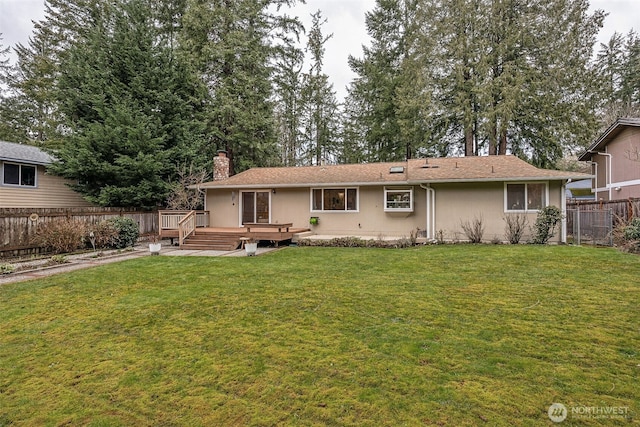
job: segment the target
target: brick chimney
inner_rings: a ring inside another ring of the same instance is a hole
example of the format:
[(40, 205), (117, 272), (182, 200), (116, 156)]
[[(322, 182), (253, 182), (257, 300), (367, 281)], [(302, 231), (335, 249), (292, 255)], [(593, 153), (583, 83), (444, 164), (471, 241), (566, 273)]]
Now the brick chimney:
[(223, 150), (218, 150), (218, 156), (214, 157), (213, 168), (213, 177), (214, 181), (220, 181), (225, 180), (229, 178), (229, 174), (230, 160), (227, 156), (227, 152)]

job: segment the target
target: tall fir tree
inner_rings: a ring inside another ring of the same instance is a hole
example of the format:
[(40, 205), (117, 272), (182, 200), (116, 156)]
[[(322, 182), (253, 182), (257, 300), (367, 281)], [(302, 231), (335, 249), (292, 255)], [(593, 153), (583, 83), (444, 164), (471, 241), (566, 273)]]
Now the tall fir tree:
[(291, 21), (279, 13), (281, 7), (293, 4), (295, 0), (190, 0), (186, 11), (183, 35), (183, 44), (189, 51), (209, 89), (211, 101), (208, 117), (208, 128), (212, 144), (218, 148), (226, 150), (231, 160), (231, 172), (236, 173), (254, 166), (276, 165), (280, 163), (275, 128), (272, 79), (273, 73), (273, 60), (277, 52), (276, 43), (272, 38), (278, 38), (291, 26)]
[(372, 40), (372, 48), (365, 48), (363, 60), (351, 58), (350, 63), (357, 75), (349, 95), (361, 98), (357, 120), (365, 125), (367, 158), (379, 160), (398, 159), (414, 153), (464, 155), (515, 153), (540, 166), (551, 166), (567, 152), (578, 150), (592, 137), (596, 124), (594, 110), (598, 99), (593, 93), (596, 77), (591, 66), (591, 51), (604, 16), (600, 10), (589, 15), (588, 0), (422, 0), (416, 3), (398, 0), (378, 0), (374, 10), (367, 15), (367, 27)]
[(600, 94), (602, 101), (599, 109), (601, 130), (605, 129), (619, 117), (640, 116), (640, 37), (632, 30), (625, 36), (615, 32), (606, 44), (600, 44), (595, 66), (599, 73), (601, 79)]
[(329, 82), (328, 76), (323, 72), (323, 65), (325, 50), (325, 43), (330, 39), (332, 35), (325, 36), (322, 32), (322, 27), (327, 21), (322, 17), (322, 13), (318, 10), (311, 15), (312, 21), (307, 43), (307, 53), (310, 58), (309, 71), (303, 75), (302, 104), (302, 136), (303, 142), (301, 158), (303, 164), (318, 165), (324, 163), (333, 163), (337, 161), (336, 155), (338, 142), (338, 115), (339, 108), (333, 87)]
[(98, 0), (45, 0), (45, 18), (34, 23), (34, 31), (26, 45), (20, 44), (15, 46), (17, 60), (9, 84), (11, 91), (10, 102), (12, 106), (10, 116), (15, 135), (15, 139), (45, 148), (59, 147), (63, 142), (64, 131), (57, 105), (55, 88), (61, 72), (60, 67), (61, 61), (72, 44), (82, 38), (82, 33), (103, 10), (109, 10), (112, 6), (110, 2), (102, 2)]
[[(354, 111), (355, 115), (348, 118), (349, 122), (357, 122), (365, 128), (364, 157), (367, 161), (386, 161), (401, 160), (412, 155), (413, 149), (408, 149), (407, 144), (401, 137), (397, 90), (401, 83), (403, 61), (408, 57), (409, 49), (407, 42), (407, 28), (411, 26), (414, 4), (413, 0), (377, 0), (375, 8), (366, 14), (365, 20), (368, 34), (371, 38), (371, 47), (363, 47), (363, 58), (349, 57), (349, 65), (357, 76), (350, 86), (348, 97), (354, 98), (348, 102), (361, 107)], [(347, 124), (347, 128), (355, 126)]]
[(16, 123), (15, 104), (15, 98), (10, 87), (12, 68), (10, 64), (9, 55), (10, 48), (4, 46), (3, 42), (2, 33), (0, 33), (0, 140), (17, 142), (21, 142), (20, 134)]
[(280, 161), (283, 166), (299, 166), (299, 153), (301, 149), (301, 139), (300, 128), (302, 103), (301, 99), (304, 59), (304, 52), (299, 46), (300, 36), (304, 29), (302, 25), (297, 19), (291, 18), (290, 24), (282, 34), (280, 38), (280, 43), (276, 45), (275, 54), (272, 60), (273, 68), (272, 82), (273, 86), (274, 114), (277, 142), (280, 155)]
[(181, 166), (193, 163), (202, 151), (202, 130), (199, 125), (200, 85), (170, 46), (161, 41), (149, 0), (123, 0), (108, 11), (96, 16), (84, 39), (69, 48), (61, 64), (62, 73), (58, 83), (58, 101), (67, 131), (66, 142), (55, 154), (59, 161), (51, 167), (55, 173), (78, 182), (74, 187), (90, 201), (103, 206), (127, 206), (154, 207), (162, 204), (169, 192), (169, 183)]

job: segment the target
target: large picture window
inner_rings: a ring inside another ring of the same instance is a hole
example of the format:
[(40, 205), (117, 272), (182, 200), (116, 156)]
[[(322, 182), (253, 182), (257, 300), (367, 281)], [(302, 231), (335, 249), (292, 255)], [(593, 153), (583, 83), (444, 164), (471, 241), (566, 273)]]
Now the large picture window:
[(3, 170), (2, 181), (3, 185), (11, 185), (29, 187), (36, 187), (36, 166), (7, 163), (3, 163)]
[(358, 211), (358, 192), (357, 188), (326, 188), (324, 189), (312, 189), (312, 211)]
[(536, 211), (541, 209), (547, 205), (547, 200), (548, 188), (546, 183), (511, 183), (505, 185), (505, 211)]
[(385, 188), (384, 193), (385, 201), (384, 210), (388, 212), (413, 212), (413, 192), (412, 188)]

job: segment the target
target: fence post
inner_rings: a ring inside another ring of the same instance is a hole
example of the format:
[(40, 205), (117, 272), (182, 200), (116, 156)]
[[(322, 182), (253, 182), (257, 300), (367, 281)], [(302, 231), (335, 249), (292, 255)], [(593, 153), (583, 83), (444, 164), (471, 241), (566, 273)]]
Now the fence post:
[(574, 229), (576, 230), (575, 234), (577, 235), (577, 244), (581, 246), (581, 239), (580, 214), (580, 206), (578, 205), (576, 210), (575, 211), (574, 216), (575, 214), (574, 221)]
[(611, 209), (609, 209), (609, 216), (608, 214), (609, 221), (608, 225), (609, 233), (609, 246), (612, 247), (613, 247), (613, 210)]

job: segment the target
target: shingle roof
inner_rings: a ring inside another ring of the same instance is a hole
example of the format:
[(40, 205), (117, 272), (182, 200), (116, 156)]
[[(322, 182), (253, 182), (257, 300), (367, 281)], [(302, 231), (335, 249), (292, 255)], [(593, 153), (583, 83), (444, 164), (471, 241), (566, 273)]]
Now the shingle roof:
[(640, 127), (640, 118), (619, 118), (608, 128), (591, 144), (587, 150), (578, 157), (578, 160), (583, 161), (590, 160), (593, 153), (600, 151), (620, 133), (625, 127)]
[[(585, 179), (591, 175), (581, 173), (539, 169), (514, 156), (498, 156), (414, 159), (404, 162), (294, 167), (253, 168), (222, 181), (213, 181), (200, 185), (200, 188), (229, 188), (300, 187), (342, 185), (391, 185), (452, 182), (542, 180)], [(391, 168), (403, 167), (402, 172), (391, 174)]]
[(5, 161), (44, 165), (52, 164), (54, 158), (37, 147), (28, 145), (0, 141), (0, 160)]

